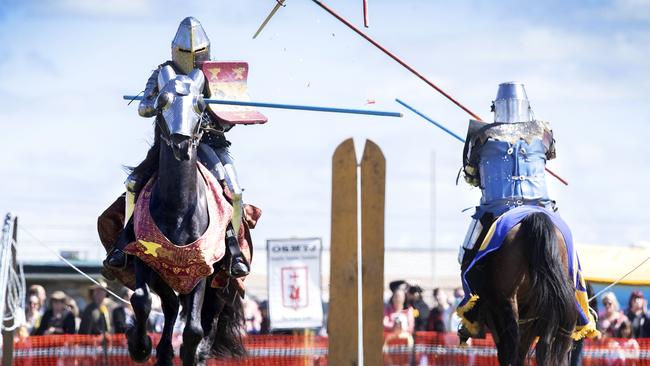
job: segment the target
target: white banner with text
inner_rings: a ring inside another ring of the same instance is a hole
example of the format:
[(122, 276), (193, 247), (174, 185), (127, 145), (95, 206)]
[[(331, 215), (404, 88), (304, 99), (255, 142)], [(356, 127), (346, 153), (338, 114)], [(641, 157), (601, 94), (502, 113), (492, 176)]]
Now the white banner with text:
[(291, 239), (267, 240), (268, 266), (268, 289), (270, 324), (272, 329), (316, 328), (322, 326), (323, 320), (323, 315), (321, 287), (321, 264), (322, 242), (320, 238), (310, 238), (308, 239)]

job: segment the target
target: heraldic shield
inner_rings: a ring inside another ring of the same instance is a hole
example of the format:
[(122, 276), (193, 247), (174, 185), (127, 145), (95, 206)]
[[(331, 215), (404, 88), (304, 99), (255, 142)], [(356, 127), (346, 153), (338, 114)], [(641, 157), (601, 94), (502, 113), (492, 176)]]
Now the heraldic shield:
[[(205, 75), (208, 82), (210, 93), (210, 98), (223, 100), (244, 101), (250, 101), (247, 88), (248, 66), (248, 62), (228, 61), (207, 61), (202, 63), (201, 68)], [(267, 122), (267, 118), (261, 113), (252, 107), (215, 104), (209, 104), (207, 108), (209, 112), (219, 119), (229, 124), (262, 124)]]

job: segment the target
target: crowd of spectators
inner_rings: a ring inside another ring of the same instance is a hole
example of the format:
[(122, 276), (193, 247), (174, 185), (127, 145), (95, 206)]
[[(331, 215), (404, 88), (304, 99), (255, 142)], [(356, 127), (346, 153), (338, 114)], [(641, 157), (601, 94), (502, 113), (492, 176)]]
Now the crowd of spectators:
[[(92, 334), (115, 334), (124, 333), (134, 322), (133, 310), (128, 302), (132, 293), (128, 288), (123, 288), (121, 292), (122, 299), (126, 302), (112, 300), (108, 296), (106, 281), (100, 280), (98, 285), (93, 285), (88, 288), (87, 299), (87, 304), (80, 313), (76, 300), (63, 291), (53, 291), (48, 298), (45, 288), (40, 285), (33, 285), (28, 288), (24, 312), (24, 317), (18, 316), (17, 318), (20, 323), (16, 334), (20, 339), (33, 335)], [(162, 330), (162, 325), (157, 325), (163, 320), (153, 316), (149, 320), (148, 329), (153, 332)], [(157, 314), (156, 309), (160, 309), (159, 300), (157, 308), (155, 302), (157, 298), (154, 294), (153, 298), (152, 313)]]
[(455, 288), (451, 297), (443, 288), (434, 288), (432, 292), (433, 303), (430, 307), (424, 299), (422, 288), (416, 284), (410, 284), (402, 280), (389, 283), (391, 295), (385, 306), (383, 324), (387, 340), (395, 338), (402, 338), (411, 341), (412, 333), (418, 331), (455, 332), (461, 322), (455, 311), (463, 296), (463, 289)]
[[(601, 341), (606, 344), (608, 348), (614, 351), (612, 357), (617, 361), (634, 360), (638, 359), (640, 352), (640, 347), (637, 338), (650, 338), (650, 314), (648, 311), (648, 302), (642, 291), (636, 290), (630, 294), (625, 310), (622, 309), (615, 293), (613, 292), (606, 292), (600, 296), (600, 301), (595, 301), (589, 304), (598, 314), (598, 322), (597, 326), (601, 333)], [(597, 309), (602, 306), (600, 311)]]
[[(89, 286), (87, 296), (87, 305), (80, 311), (75, 300), (64, 292), (59, 290), (51, 292), (48, 297), (43, 286), (35, 285), (30, 286), (26, 297), (24, 317), (19, 317), (21, 324), (16, 335), (26, 337), (30, 335), (125, 333), (134, 323), (133, 311), (128, 301), (133, 292), (124, 287), (119, 294), (127, 303), (109, 297), (105, 288), (107, 283), (100, 281), (100, 285)], [(413, 333), (417, 331), (456, 332), (460, 325), (460, 320), (456, 313), (456, 308), (464, 296), (462, 288), (457, 288), (452, 291), (435, 287), (430, 294), (431, 303), (426, 303), (423, 289), (419, 285), (400, 280), (389, 283), (390, 295), (385, 304), (383, 326), (387, 340), (398, 338), (411, 342)], [(614, 292), (606, 292), (599, 297), (599, 301), (593, 301), (591, 306), (598, 314), (598, 328), (602, 334), (602, 341), (610, 340), (612, 347), (619, 347), (623, 349), (639, 349), (636, 338), (650, 338), (650, 316), (647, 299), (641, 291), (637, 290), (632, 292), (623, 310)], [(252, 334), (285, 334), (291, 330), (271, 330), (267, 300), (259, 301), (254, 297), (248, 296), (242, 300), (244, 316), (241, 333)], [(148, 324), (148, 331), (161, 333), (164, 322), (159, 299), (153, 294), (152, 309)], [(175, 327), (175, 331), (182, 332), (183, 324), (180, 318)], [(323, 334), (327, 330), (315, 330)]]
[(29, 287), (24, 311), (24, 317), (18, 317), (21, 324), (17, 332), (18, 337), (26, 337), (30, 335), (97, 334), (110, 333), (124, 328), (117, 328), (111, 321), (110, 309), (119, 309), (114, 302), (107, 299), (106, 283), (100, 280), (100, 285), (90, 286), (88, 290), (88, 304), (80, 314), (76, 300), (60, 290), (54, 291), (48, 297), (45, 288), (40, 285), (33, 285)]
[[(456, 308), (464, 296), (463, 289), (459, 288), (454, 289), (452, 294), (441, 288), (434, 288), (432, 292), (432, 305), (428, 305), (423, 298), (423, 289), (417, 285), (411, 285), (402, 280), (390, 282), (389, 288), (391, 295), (385, 304), (384, 321), (384, 329), (386, 333), (422, 331), (456, 332), (460, 325), (460, 319), (456, 314)], [(604, 338), (650, 338), (650, 314), (648, 310), (648, 302), (641, 290), (636, 290), (631, 293), (626, 307), (623, 311), (614, 292), (606, 292), (600, 296), (600, 303), (593, 301), (590, 306), (598, 313), (598, 322), (597, 326)], [(602, 310), (598, 312), (599, 304)]]
[(613, 292), (607, 292), (602, 295), (600, 299), (600, 305), (602, 305), (602, 309), (599, 313), (598, 322), (598, 328), (601, 332), (604, 338), (646, 338), (650, 337), (650, 314), (648, 311), (648, 302), (641, 291), (637, 290), (631, 293), (624, 312), (616, 296)]
[[(129, 301), (133, 291), (125, 287), (121, 289), (118, 293), (124, 301), (108, 297), (106, 281), (99, 280), (97, 285), (88, 286), (87, 299), (87, 305), (80, 311), (75, 300), (63, 291), (57, 290), (50, 293), (48, 298), (45, 287), (38, 285), (33, 285), (28, 288), (23, 317), (21, 313), (16, 319), (20, 324), (15, 335), (19, 338), (25, 338), (31, 335), (93, 334), (118, 334), (125, 333), (135, 322), (134, 313)], [(242, 302), (245, 321), (242, 325), (242, 333), (251, 334), (267, 334), (271, 333), (267, 301), (258, 301), (255, 297), (247, 296)], [(163, 331), (164, 319), (160, 298), (152, 293), (151, 312), (148, 321), (147, 328), (149, 332), (159, 333)], [(184, 326), (184, 321), (178, 317), (173, 332), (182, 333)], [(276, 331), (275, 333), (287, 333), (287, 331)]]

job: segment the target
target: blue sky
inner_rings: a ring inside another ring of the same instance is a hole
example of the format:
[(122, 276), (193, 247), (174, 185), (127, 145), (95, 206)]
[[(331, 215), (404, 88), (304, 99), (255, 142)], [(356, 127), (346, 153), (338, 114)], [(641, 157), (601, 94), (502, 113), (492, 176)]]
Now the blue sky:
[[(394, 102), (395, 97), (401, 98), (463, 136), (469, 116), (308, 0), (288, 0), (256, 41), (250, 38), (276, 1), (269, 0), (213, 1), (32, 1), (0, 0), (0, 168), (0, 212), (13, 211), (30, 232), (53, 248), (82, 250), (89, 259), (104, 256), (95, 231), (96, 216), (120, 193), (125, 175), (121, 165), (135, 165), (143, 158), (152, 136), (152, 121), (137, 117), (136, 106), (127, 106), (120, 96), (141, 91), (152, 68), (171, 57), (169, 45), (180, 21), (189, 14), (201, 20), (212, 42), (212, 59), (249, 61), (249, 90), (254, 100), (364, 108), (367, 99), (377, 100), (371, 108), (404, 111), (405, 118), (396, 119), (263, 109), (270, 121), (264, 126), (236, 127), (229, 134), (247, 201), (261, 207), (265, 213), (253, 236), (257, 245), (264, 245), (266, 238), (323, 237), (326, 246), (330, 235), (331, 155), (339, 142), (354, 136), (359, 154), (365, 139), (373, 139), (383, 150), (387, 160), (386, 245), (393, 247), (456, 247), (465, 234), (470, 212), (460, 211), (477, 203), (481, 192), (455, 180), (463, 146)], [(412, 1), (370, 1), (370, 34), (485, 119), (490, 119), (489, 107), (499, 82), (514, 80), (524, 81), (536, 116), (553, 124), (559, 157), (548, 165), (571, 183), (566, 187), (547, 177), (550, 191), (578, 242), (621, 245), (650, 243), (647, 184), (650, 179), (649, 165), (650, 101), (650, 0), (562, 2)], [(362, 25), (361, 2), (333, 0), (325, 2), (357, 25)], [(43, 249), (23, 233), (24, 255), (29, 258), (48, 258)]]

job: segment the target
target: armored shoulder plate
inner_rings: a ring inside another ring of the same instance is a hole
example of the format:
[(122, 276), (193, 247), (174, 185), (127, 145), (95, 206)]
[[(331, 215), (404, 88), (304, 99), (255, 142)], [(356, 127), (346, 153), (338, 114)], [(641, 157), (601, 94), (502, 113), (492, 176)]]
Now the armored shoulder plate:
[(549, 150), (553, 142), (553, 136), (552, 131), (548, 122), (541, 121), (537, 121), (513, 123), (493, 123), (489, 124), (482, 122), (470, 120), (469, 132), (471, 135), (471, 140), (475, 143), (483, 143), (490, 138), (494, 140), (508, 142), (513, 144), (520, 140), (524, 140), (527, 144), (531, 144), (534, 138), (539, 138)]

